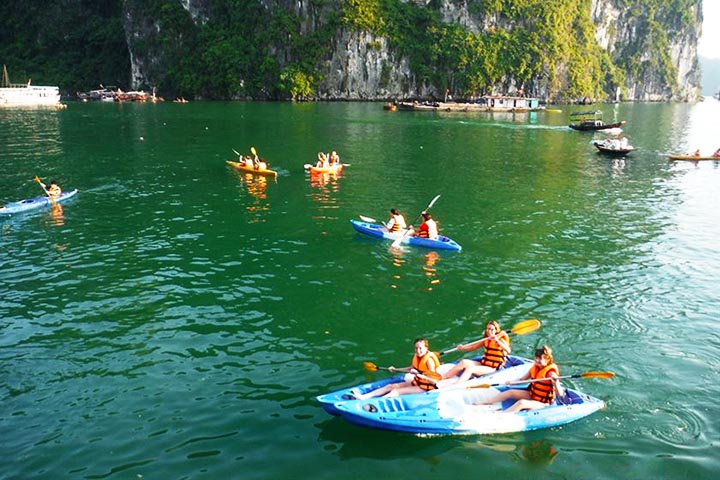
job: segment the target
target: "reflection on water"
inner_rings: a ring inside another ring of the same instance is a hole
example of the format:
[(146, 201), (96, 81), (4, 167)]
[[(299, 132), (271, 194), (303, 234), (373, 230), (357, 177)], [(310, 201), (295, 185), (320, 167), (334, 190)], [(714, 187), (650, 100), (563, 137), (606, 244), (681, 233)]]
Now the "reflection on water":
[(337, 195), (340, 191), (340, 184), (339, 179), (342, 178), (342, 171), (335, 173), (310, 173), (309, 178), (311, 190), (309, 195), (312, 201), (318, 206), (319, 212), (312, 217), (319, 219), (336, 219), (337, 215), (328, 215), (328, 211), (336, 211), (341, 207)]
[(249, 195), (253, 198), (252, 202), (247, 204), (245, 208), (252, 215), (248, 221), (252, 223), (259, 222), (266, 222), (266, 216), (270, 209), (270, 203), (266, 192), (268, 185), (268, 178), (262, 175), (255, 175), (251, 173), (235, 171), (236, 174)]
[(57, 227), (61, 227), (65, 225), (65, 219), (63, 211), (63, 207), (61, 204), (57, 204), (52, 207), (50, 214), (51, 220), (51, 225)]

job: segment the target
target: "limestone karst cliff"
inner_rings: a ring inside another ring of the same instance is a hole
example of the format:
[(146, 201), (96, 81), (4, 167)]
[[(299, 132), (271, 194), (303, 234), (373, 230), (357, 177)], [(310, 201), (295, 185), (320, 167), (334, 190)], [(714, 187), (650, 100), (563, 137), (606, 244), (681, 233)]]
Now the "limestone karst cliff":
[[(701, 76), (696, 49), (702, 21), (701, 0), (118, 0), (99, 4), (85, 0), (68, 0), (58, 15), (78, 17), (88, 15), (86, 22), (53, 22), (53, 15), (30, 18), (27, 11), (42, 11), (42, 1), (28, 0), (22, 10), (6, 3), (0, 9), (8, 26), (0, 36), (0, 56), (41, 69), (51, 77), (55, 68), (67, 78), (82, 65), (71, 89), (78, 89), (77, 83), (129, 83), (126, 88), (156, 88), (161, 95), (214, 99), (235, 98), (272, 99), (384, 100), (413, 97), (441, 99), (447, 90), (457, 98), (492, 93), (525, 93), (545, 100), (565, 102), (598, 100), (691, 101), (698, 97)], [(125, 71), (125, 78), (89, 78), (97, 58), (83, 54), (81, 63), (64, 59), (63, 54), (77, 59), (79, 48), (89, 53), (112, 42), (123, 47), (102, 57), (103, 72)], [(17, 37), (33, 46), (26, 57), (9, 47)], [(84, 32), (83, 42), (73, 40), (72, 27)], [(44, 55), (54, 58), (52, 63), (37, 60)], [(103, 35), (92, 34), (102, 28)]]

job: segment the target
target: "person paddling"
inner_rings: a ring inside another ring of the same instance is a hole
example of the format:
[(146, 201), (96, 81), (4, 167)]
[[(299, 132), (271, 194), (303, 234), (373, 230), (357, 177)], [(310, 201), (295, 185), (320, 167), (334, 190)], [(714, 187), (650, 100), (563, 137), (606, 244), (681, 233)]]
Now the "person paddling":
[(459, 362), (443, 375), (444, 378), (451, 378), (462, 372), (461, 377), (456, 381), (463, 382), (468, 380), (473, 376), (479, 376), (488, 374), (493, 372), (504, 365), (508, 356), (511, 352), (510, 339), (508, 333), (504, 332), (497, 321), (492, 320), (487, 323), (485, 330), (485, 338), (465, 345), (458, 345), (456, 350), (465, 351), (471, 351), (476, 350), (481, 347), (485, 349), (484, 354), (480, 361), (476, 361), (469, 359), (464, 359)]
[[(394, 396), (398, 395), (423, 392), (438, 389), (436, 382), (431, 379), (430, 375), (436, 374), (438, 368), (440, 363), (438, 354), (429, 350), (429, 344), (427, 339), (423, 338), (417, 338), (414, 343), (414, 347), (415, 353), (412, 359), (412, 367), (411, 372), (416, 374), (412, 380), (396, 383), (389, 384), (364, 394), (353, 393), (354, 399), (361, 400), (382, 396)], [(396, 371), (395, 367), (390, 366), (387, 370)]]
[(386, 225), (387, 230), (390, 232), (396, 232), (407, 229), (406, 222), (404, 217), (400, 211), (394, 208), (390, 209), (391, 218)]
[(427, 238), (437, 240), (439, 233), (437, 224), (432, 217), (427, 211), (422, 212), (423, 222), (418, 229), (417, 236), (423, 238)]
[(529, 372), (518, 380), (541, 380), (530, 383), (528, 389), (508, 389), (482, 402), (475, 404), (491, 404), (501, 402), (508, 399), (514, 399), (518, 401), (504, 411), (509, 412), (516, 412), (544, 408), (552, 404), (556, 397), (564, 397), (564, 390), (557, 379), (560, 375), (559, 369), (554, 362), (552, 355), (552, 350), (547, 344), (535, 350), (534, 363), (531, 367)]
[(46, 186), (43, 182), (39, 182), (45, 191), (48, 197), (57, 198), (63, 193), (61, 189), (55, 180), (51, 180), (49, 186)]

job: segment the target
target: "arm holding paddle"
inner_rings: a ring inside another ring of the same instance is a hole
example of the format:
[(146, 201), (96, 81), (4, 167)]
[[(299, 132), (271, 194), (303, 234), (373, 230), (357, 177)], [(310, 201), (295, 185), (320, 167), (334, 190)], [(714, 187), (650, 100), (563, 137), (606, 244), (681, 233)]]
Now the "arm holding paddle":
[[(415, 375), (412, 380), (388, 384), (375, 390), (362, 394), (358, 392), (353, 393), (355, 399), (362, 400), (382, 396), (393, 396), (412, 393), (419, 393), (426, 391), (437, 389), (437, 383), (442, 377), (437, 372), (440, 362), (436, 353), (430, 351), (428, 341), (424, 338), (417, 338), (414, 343), (415, 354), (412, 360), (412, 366), (409, 370)], [(367, 370), (380, 368), (369, 362), (363, 362)], [(400, 369), (392, 367), (396, 370), (408, 370), (406, 367)], [(390, 370), (391, 366), (386, 369)]]
[(444, 378), (451, 378), (463, 372), (457, 381), (462, 382), (469, 380), (473, 376), (480, 376), (492, 373), (505, 364), (508, 356), (511, 352), (509, 335), (501, 329), (499, 323), (493, 320), (488, 322), (485, 329), (485, 337), (466, 345), (458, 345), (457, 350), (466, 351), (474, 350), (482, 346), (485, 350), (483, 356), (480, 361), (476, 361), (469, 359), (464, 359), (459, 362), (444, 374)]

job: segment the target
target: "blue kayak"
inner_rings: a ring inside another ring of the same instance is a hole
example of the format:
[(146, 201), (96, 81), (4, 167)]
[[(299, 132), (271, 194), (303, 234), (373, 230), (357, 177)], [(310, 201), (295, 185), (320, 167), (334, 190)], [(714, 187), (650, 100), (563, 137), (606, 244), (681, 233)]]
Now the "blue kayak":
[(572, 422), (592, 414), (605, 406), (604, 401), (565, 387), (566, 396), (545, 408), (514, 413), (505, 411), (515, 400), (508, 400), (502, 404), (474, 405), (510, 387), (499, 387), (440, 390), (435, 394), (413, 394), (370, 399), (338, 402), (334, 404), (334, 408), (342, 418), (354, 424), (367, 427), (418, 434), (450, 434), (454, 435), (491, 434), (518, 432), (554, 427)]
[[(52, 206), (52, 202), (49, 197), (45, 196), (35, 197), (35, 198), (12, 202), (0, 207), (0, 215), (9, 215), (26, 212), (32, 210)], [(55, 198), (55, 203), (61, 203), (71, 198), (77, 194), (79, 190), (75, 189), (75, 190), (64, 192), (59, 196)]]
[(352, 219), (351, 223), (354, 229), (360, 233), (374, 237), (394, 241), (400, 238), (402, 244), (417, 246), (427, 248), (460, 251), (462, 247), (453, 240), (448, 237), (441, 235), (436, 239), (422, 238), (404, 234), (403, 232), (389, 232), (386, 227), (380, 224), (370, 223)]
[[(480, 377), (476, 377), (461, 384), (455, 384), (453, 379), (442, 380), (439, 384), (440, 388), (420, 395), (425, 396), (437, 395), (440, 391), (460, 388), (464, 389), (482, 383), (499, 383), (518, 380), (528, 372), (534, 361), (512, 355), (507, 358), (505, 366), (493, 373)], [(392, 383), (396, 383), (406, 381), (406, 375), (400, 375), (346, 388), (315, 397), (328, 413), (334, 415), (340, 415), (340, 411), (334, 406), (339, 403), (348, 401), (355, 392), (363, 394)], [(455, 363), (447, 363), (441, 365), (437, 372), (442, 373), (450, 370)], [(483, 356), (473, 357), (472, 360), (479, 361)], [(408, 374), (407, 378), (411, 378), (413, 374)]]

